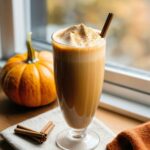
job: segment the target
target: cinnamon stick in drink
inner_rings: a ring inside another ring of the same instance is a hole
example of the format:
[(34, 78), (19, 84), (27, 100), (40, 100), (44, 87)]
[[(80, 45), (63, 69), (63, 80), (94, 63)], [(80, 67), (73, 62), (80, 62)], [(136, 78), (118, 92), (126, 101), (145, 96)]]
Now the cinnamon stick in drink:
[(109, 13), (103, 27), (101, 32), (100, 35), (103, 39), (106, 35), (108, 29), (113, 17), (113, 13)]

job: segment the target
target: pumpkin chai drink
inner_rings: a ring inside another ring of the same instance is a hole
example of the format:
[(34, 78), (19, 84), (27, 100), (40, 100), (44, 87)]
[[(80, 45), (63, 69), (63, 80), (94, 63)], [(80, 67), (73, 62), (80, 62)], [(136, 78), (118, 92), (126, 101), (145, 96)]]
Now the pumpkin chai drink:
[[(64, 131), (60, 134), (67, 134), (75, 138), (84, 138), (90, 139), (91, 142), (90, 145), (82, 146), (86, 143), (78, 144), (74, 144), (78, 147), (76, 148), (71, 148), (74, 150), (81, 148), (82, 150), (95, 148), (96, 142), (99, 143), (99, 138), (97, 138), (97, 134), (94, 132), (86, 133), (89, 137), (87, 138), (85, 130), (88, 126), (92, 119), (95, 113), (100, 97), (102, 90), (104, 75), (105, 50), (106, 43), (105, 39), (101, 37), (99, 31), (92, 28), (88, 27), (83, 24), (78, 24), (80, 25), (75, 25), (65, 29), (60, 30), (54, 33), (52, 37), (52, 41), (54, 52), (54, 68), (55, 80), (58, 98), (60, 106), (66, 121), (71, 128), (74, 128), (68, 133), (68, 131)], [(57, 141), (57, 145), (63, 149), (64, 147), (70, 149), (69, 145), (64, 142), (66, 139), (65, 135), (59, 135)], [(71, 138), (69, 142), (74, 142)], [(87, 143), (88, 145), (88, 139)]]

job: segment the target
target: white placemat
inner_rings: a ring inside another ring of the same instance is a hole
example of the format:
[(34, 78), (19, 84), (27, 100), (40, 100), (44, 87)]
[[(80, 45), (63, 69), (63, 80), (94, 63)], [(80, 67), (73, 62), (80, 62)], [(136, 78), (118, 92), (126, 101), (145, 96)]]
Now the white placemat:
[[(45, 125), (49, 120), (53, 121), (56, 126), (55, 127), (51, 133), (49, 135), (47, 141), (42, 144), (38, 144), (33, 142), (32, 140), (28, 140), (23, 138), (19, 136), (14, 134), (14, 127), (15, 129), (16, 125), (10, 127), (6, 129), (1, 132), (2, 137), (15, 149), (18, 150), (61, 150), (56, 146), (55, 141), (56, 137), (59, 132), (64, 129), (67, 128), (67, 125), (64, 120), (60, 110), (57, 108), (53, 110), (52, 110), (35, 117), (19, 123), (20, 124), (38, 131), (40, 131), (44, 124)], [(98, 150), (105, 150), (106, 146), (107, 143), (110, 142), (115, 135), (114, 134), (108, 127), (101, 122), (95, 118), (94, 118), (89, 128), (93, 130), (99, 134), (101, 140), (99, 146), (95, 149)]]

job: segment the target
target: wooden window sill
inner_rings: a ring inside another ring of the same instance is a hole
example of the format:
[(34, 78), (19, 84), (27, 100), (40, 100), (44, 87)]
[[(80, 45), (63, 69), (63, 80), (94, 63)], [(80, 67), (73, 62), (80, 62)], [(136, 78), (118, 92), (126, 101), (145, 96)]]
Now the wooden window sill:
[[(9, 101), (4, 94), (0, 88), (0, 121), (1, 119), (0, 127), (0, 131), (10, 126), (37, 115), (52, 109), (57, 106), (57, 102), (54, 102), (53, 104), (39, 108), (29, 109), (18, 106)], [(126, 129), (134, 127), (137, 125), (141, 124), (142, 122), (119, 114), (112, 111), (107, 110), (102, 108), (98, 108), (96, 112), (96, 117), (103, 122), (116, 134)], [(0, 61), (0, 67), (4, 65), (5, 61)]]
[[(57, 102), (54, 102), (53, 104), (46, 106), (38, 108), (31, 109), (27, 108), (24, 108), (20, 106), (18, 106), (11, 102), (7, 99), (3, 92), (0, 92), (0, 121), (1, 119), (0, 127), (0, 131), (10, 126), (37, 115), (52, 109), (56, 107), (57, 106)], [(125, 129), (134, 127), (142, 122), (127, 117), (116, 113), (111, 111), (106, 110), (101, 108), (98, 108), (96, 112), (96, 117), (107, 125), (113, 132), (118, 133)]]
[[(29, 118), (33, 117), (37, 115), (53, 109), (53, 108), (57, 107), (57, 102), (55, 102), (50, 105), (38, 108), (25, 108), (16, 105), (9, 100), (8, 100), (0, 88), (0, 90), (0, 131), (1, 131), (10, 126), (18, 123)], [(109, 127), (113, 132), (117, 134), (123, 130), (134, 127), (142, 122), (127, 117), (116, 113), (111, 111), (106, 110), (101, 108), (98, 108), (96, 111), (96, 117)], [(0, 149), (11, 150), (13, 149), (0, 137)]]

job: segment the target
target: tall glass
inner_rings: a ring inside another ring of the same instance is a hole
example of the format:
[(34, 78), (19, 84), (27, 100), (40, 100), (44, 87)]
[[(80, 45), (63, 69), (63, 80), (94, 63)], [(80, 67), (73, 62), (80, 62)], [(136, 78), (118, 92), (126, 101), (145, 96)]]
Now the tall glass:
[(96, 46), (90, 47), (78, 47), (72, 46), (68, 44), (62, 44), (56, 40), (55, 35), (60, 32), (58, 31), (52, 35), (52, 42), (54, 53), (54, 72), (57, 92), (59, 104), (62, 112), (66, 121), (70, 128), (59, 133), (56, 140), (56, 144), (62, 149), (66, 150), (90, 150), (94, 149), (98, 145), (100, 140), (98, 135), (93, 131), (86, 129), (92, 120), (94, 115), (101, 95), (104, 76), (105, 49), (106, 42), (103, 38)]

